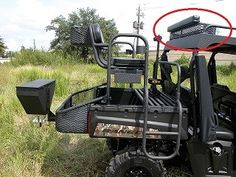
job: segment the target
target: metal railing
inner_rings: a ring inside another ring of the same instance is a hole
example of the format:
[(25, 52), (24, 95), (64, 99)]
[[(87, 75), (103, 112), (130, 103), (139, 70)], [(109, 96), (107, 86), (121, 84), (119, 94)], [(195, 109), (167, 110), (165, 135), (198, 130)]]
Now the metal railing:
[[(159, 160), (166, 160), (170, 159), (174, 157), (178, 154), (180, 146), (181, 133), (182, 121), (182, 105), (180, 101), (180, 86), (181, 74), (180, 65), (177, 63), (164, 61), (160, 61), (157, 63), (162, 64), (166, 64), (173, 65), (177, 67), (177, 87), (176, 98), (179, 115), (178, 127), (176, 132), (153, 132), (147, 131), (148, 113), (148, 109), (145, 109), (145, 113), (143, 129), (143, 141), (142, 143), (143, 147), (143, 151), (146, 156), (152, 159)], [(146, 147), (147, 135), (162, 135), (173, 136), (177, 136), (176, 141), (176, 146), (175, 151), (171, 154), (167, 156), (159, 156), (153, 155), (149, 153), (148, 152)], [(148, 108), (148, 101), (146, 101), (145, 104), (145, 108)], [(145, 100), (148, 100), (148, 95), (145, 95)]]
[(110, 40), (108, 48), (108, 58), (107, 75), (107, 103), (110, 104), (110, 96), (111, 78), (111, 69), (112, 51), (112, 46), (117, 43), (115, 40), (120, 37), (128, 37), (139, 38), (143, 41), (146, 48), (145, 50), (145, 54), (144, 58), (145, 60), (144, 77), (144, 82), (145, 94), (146, 95), (148, 96), (148, 90), (147, 86), (148, 82), (148, 59), (149, 45), (147, 40), (142, 35), (126, 33), (121, 33), (116, 35)]

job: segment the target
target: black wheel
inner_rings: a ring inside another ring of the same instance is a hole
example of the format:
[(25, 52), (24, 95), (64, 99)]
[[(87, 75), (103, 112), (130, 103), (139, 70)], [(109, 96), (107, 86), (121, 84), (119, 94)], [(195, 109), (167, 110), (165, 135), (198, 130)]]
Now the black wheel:
[(163, 173), (163, 169), (162, 164), (161, 162), (155, 161), (145, 156), (141, 153), (136, 151), (132, 151), (130, 152), (125, 152), (121, 154), (116, 155), (114, 158), (112, 158), (106, 170), (106, 177), (161, 177)]

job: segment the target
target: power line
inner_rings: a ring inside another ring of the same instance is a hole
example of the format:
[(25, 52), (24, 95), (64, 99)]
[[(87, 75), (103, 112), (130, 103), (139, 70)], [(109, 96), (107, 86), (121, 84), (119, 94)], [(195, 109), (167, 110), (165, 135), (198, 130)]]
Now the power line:
[(157, 9), (166, 8), (168, 6), (151, 6), (149, 7), (144, 7), (144, 10), (148, 10)]

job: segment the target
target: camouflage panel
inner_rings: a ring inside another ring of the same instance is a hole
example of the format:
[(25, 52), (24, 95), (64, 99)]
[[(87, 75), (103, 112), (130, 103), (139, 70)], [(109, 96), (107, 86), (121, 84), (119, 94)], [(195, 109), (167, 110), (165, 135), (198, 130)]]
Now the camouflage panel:
[[(94, 133), (94, 136), (101, 137), (114, 137), (131, 138), (142, 138), (143, 128), (141, 127), (128, 126), (115, 124), (110, 124), (98, 123)], [(154, 139), (161, 139), (161, 136), (159, 135), (147, 135), (147, 138)], [(160, 132), (158, 131), (160, 130), (156, 129), (149, 128), (148, 131), (155, 132)]]

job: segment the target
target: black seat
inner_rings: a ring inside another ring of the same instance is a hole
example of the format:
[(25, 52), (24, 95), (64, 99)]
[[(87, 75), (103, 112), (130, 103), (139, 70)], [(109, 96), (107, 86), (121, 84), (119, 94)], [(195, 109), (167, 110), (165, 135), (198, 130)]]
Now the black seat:
[(220, 112), (222, 112), (228, 115), (232, 118), (234, 118), (236, 115), (236, 93), (231, 91), (230, 90), (227, 86), (217, 84), (213, 84), (211, 87), (211, 90), (213, 98), (214, 105), (214, 109)]
[(228, 129), (223, 127), (220, 127), (220, 126), (216, 128), (216, 136), (218, 140), (230, 140), (234, 139), (234, 133)]
[(132, 58), (133, 59), (121, 58), (112, 58), (112, 65), (119, 67), (132, 67), (143, 68), (145, 65), (145, 60), (138, 59)]
[[(74, 43), (78, 45), (89, 46), (93, 47), (95, 58), (95, 59), (100, 67), (107, 68), (108, 66), (108, 59), (106, 59), (107, 55), (112, 49), (109, 48), (109, 45), (104, 42), (104, 40), (102, 32), (99, 24), (92, 24), (86, 27), (73, 27), (71, 33), (72, 43)], [(110, 61), (111, 61), (110, 66), (110, 70), (111, 70), (110, 74), (114, 74), (115, 76), (115, 82), (132, 83), (140, 83), (141, 81), (141, 77), (145, 72), (146, 62), (145, 62), (147, 54), (147, 46), (144, 46), (145, 52), (145, 59), (135, 59), (133, 54), (132, 58), (119, 58), (111, 56)], [(115, 45), (116, 44), (123, 44), (130, 45), (134, 50), (134, 47), (132, 43), (125, 41), (117, 41), (118, 36), (116, 39), (112, 39), (111, 46)], [(118, 37), (131, 37), (140, 38), (145, 42), (144, 38), (141, 36), (134, 34), (117, 34), (121, 36)]]
[[(113, 56), (111, 63), (112, 66), (115, 67), (125, 67), (131, 69), (143, 69), (145, 65), (145, 60), (132, 58), (114, 58)], [(94, 42), (93, 45), (94, 45), (96, 50), (99, 52), (102, 48), (107, 47), (108, 47), (108, 44), (105, 44), (104, 41), (103, 35), (99, 25), (97, 24), (93, 24), (89, 26), (91, 26), (93, 42)], [(101, 57), (101, 55), (97, 56), (100, 57)], [(102, 44), (104, 45), (101, 45)]]
[[(141, 81), (141, 77), (144, 73), (145, 68), (145, 64), (146, 64), (144, 59), (130, 58), (123, 58), (111, 57), (111, 74), (114, 74), (115, 78), (115, 82), (130, 83), (140, 83)], [(93, 41), (92, 45), (94, 46), (95, 54), (98, 53), (97, 57), (103, 57), (100, 53), (101, 48), (105, 47), (102, 32), (99, 25), (97, 24), (93, 24), (92, 26), (91, 24), (92, 36), (91, 35)], [(128, 44), (130, 43), (124, 42), (122, 43), (124, 44)], [(103, 61), (105, 60), (98, 59), (98, 60)], [(116, 43), (115, 41), (114, 44)], [(107, 61), (106, 64), (107, 66)]]
[(213, 105), (213, 101), (212, 97), (211, 90), (208, 73), (207, 70), (206, 61), (204, 56), (196, 56), (195, 59), (197, 67), (196, 72), (197, 83), (199, 106), (199, 116), (200, 122), (199, 120), (200, 126), (200, 138), (202, 142), (213, 141), (218, 139), (219, 140), (231, 140), (235, 137), (234, 136), (233, 132), (232, 132), (226, 128), (222, 127), (218, 125), (217, 117), (215, 117), (215, 115)]

